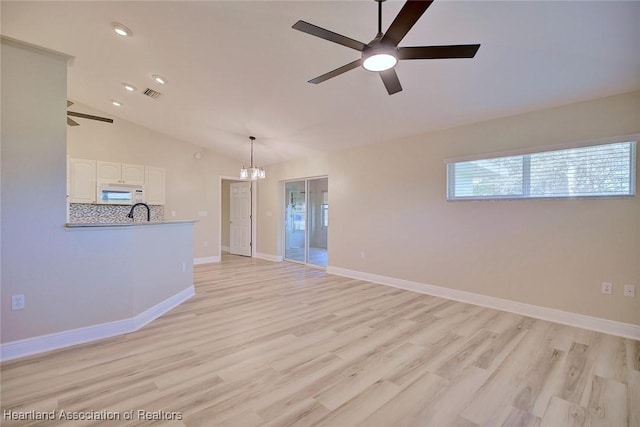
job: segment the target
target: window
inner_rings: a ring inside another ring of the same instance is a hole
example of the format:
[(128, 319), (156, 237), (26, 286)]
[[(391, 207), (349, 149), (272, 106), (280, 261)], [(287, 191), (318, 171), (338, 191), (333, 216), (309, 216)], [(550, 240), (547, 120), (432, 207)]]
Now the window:
[(321, 218), (322, 228), (328, 228), (328, 194), (327, 190), (322, 192), (323, 200), (321, 206)]
[(305, 191), (292, 191), (290, 194), (290, 202), (293, 231), (304, 231), (306, 227), (305, 200)]
[(447, 200), (522, 198), (557, 198), (615, 196), (631, 196), (635, 194), (636, 141), (632, 141), (557, 150), (469, 161), (453, 162), (447, 164)]

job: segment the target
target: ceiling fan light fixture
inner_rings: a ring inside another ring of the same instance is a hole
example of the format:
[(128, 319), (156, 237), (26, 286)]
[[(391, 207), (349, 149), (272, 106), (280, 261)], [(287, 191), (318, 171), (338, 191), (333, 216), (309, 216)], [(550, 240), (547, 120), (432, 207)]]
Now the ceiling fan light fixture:
[(361, 66), (369, 71), (378, 72), (389, 95), (397, 93), (403, 90), (397, 74), (394, 68), (399, 60), (469, 58), (473, 58), (481, 44), (433, 46), (398, 47), (399, 44), (433, 2), (433, 0), (406, 0), (386, 32), (382, 32), (382, 3), (386, 0), (375, 0), (378, 4), (378, 30), (376, 36), (368, 43), (363, 43), (340, 34), (307, 22), (300, 20), (295, 23), (292, 28), (310, 35), (361, 52), (361, 58), (307, 81), (312, 84), (318, 84)]
[(366, 57), (363, 62), (363, 66), (366, 70), (376, 72), (384, 71), (393, 68), (397, 64), (398, 60), (396, 56), (389, 52), (385, 50), (386, 51), (379, 51), (371, 55)]
[(112, 26), (115, 32), (120, 36), (125, 37), (132, 36), (132, 32), (129, 28), (124, 25), (117, 22), (112, 22)]

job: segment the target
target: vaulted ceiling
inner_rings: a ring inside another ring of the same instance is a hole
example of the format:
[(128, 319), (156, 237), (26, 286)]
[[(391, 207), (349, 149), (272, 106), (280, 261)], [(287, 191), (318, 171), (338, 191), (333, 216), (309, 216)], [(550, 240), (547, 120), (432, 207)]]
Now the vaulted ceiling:
[[(481, 43), (475, 59), (401, 61), (396, 69), (405, 90), (389, 97), (377, 74), (359, 68), (316, 86), (306, 81), (360, 57), (358, 52), (291, 29), (298, 18), (367, 43), (376, 35), (378, 5), (373, 1), (205, 1), (58, 2), (2, 1), (1, 34), (71, 55), (68, 79), (68, 98), (100, 110), (115, 118), (122, 118), (182, 140), (213, 149), (239, 160), (246, 160), (249, 135), (256, 135), (256, 159), (263, 164), (359, 145), (368, 144), (499, 117), (640, 89), (640, 2), (590, 1), (435, 1), (399, 45), (403, 46)], [(383, 5), (383, 31), (389, 26), (404, 2), (388, 0)], [(131, 37), (118, 37), (112, 30), (113, 21), (122, 23), (134, 31)], [(148, 87), (163, 94), (154, 100), (140, 93)], [(161, 74), (168, 82), (163, 87), (152, 80), (152, 74)], [(138, 91), (125, 92), (122, 82), (132, 83)], [(111, 105), (113, 99), (123, 102), (121, 108)]]

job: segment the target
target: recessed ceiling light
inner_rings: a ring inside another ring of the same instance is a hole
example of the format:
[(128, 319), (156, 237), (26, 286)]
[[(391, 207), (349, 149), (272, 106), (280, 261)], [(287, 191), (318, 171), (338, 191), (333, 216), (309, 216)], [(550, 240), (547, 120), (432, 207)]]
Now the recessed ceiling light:
[(166, 79), (162, 76), (157, 74), (154, 74), (152, 77), (154, 81), (155, 81), (158, 83), (163, 85), (167, 83)]
[(114, 106), (118, 107), (122, 106), (122, 103), (116, 100), (112, 100), (111, 102)]
[(119, 35), (124, 37), (128, 36), (132, 36), (132, 31), (127, 27), (122, 24), (116, 22), (112, 22), (112, 26), (115, 32)]
[(138, 89), (134, 86), (128, 83), (123, 83), (123, 88), (124, 86), (125, 90), (132, 92), (137, 90)]

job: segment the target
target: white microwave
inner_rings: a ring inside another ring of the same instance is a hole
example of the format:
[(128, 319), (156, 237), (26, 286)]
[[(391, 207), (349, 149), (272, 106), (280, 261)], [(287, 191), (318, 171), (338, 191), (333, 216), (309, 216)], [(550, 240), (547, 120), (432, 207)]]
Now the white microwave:
[(97, 185), (97, 204), (129, 205), (144, 202), (144, 189), (142, 185), (133, 185), (109, 183), (103, 183)]

